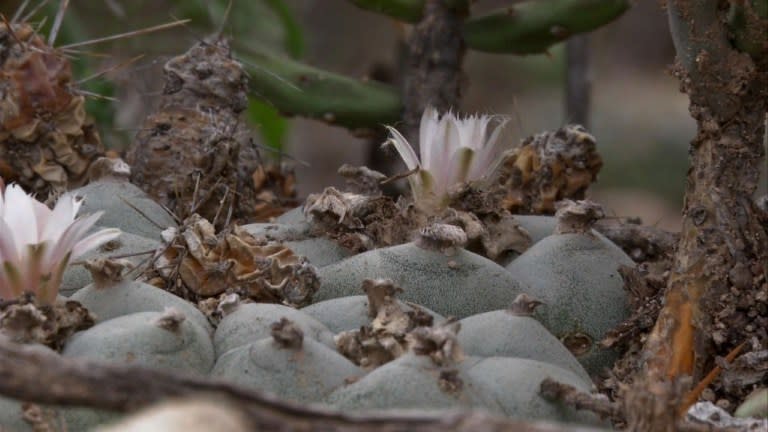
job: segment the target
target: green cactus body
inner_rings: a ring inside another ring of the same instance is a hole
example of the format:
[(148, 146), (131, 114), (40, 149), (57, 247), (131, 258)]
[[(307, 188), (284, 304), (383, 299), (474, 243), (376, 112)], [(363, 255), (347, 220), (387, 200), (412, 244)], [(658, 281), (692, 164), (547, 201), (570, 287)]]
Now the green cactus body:
[[(338, 389), (328, 397), (327, 402), (334, 407), (343, 411), (352, 410), (402, 410), (407, 409), (430, 410), (457, 408), (485, 408), (498, 413), (502, 409), (490, 399), (485, 400), (476, 388), (461, 371), (452, 366), (442, 367), (435, 365), (428, 356), (421, 356), (409, 353), (368, 373), (365, 377), (351, 384)], [(481, 361), (478, 357), (464, 360), (471, 364)], [(458, 371), (458, 376), (451, 376), (454, 371)], [(452, 383), (461, 383), (453, 387)]]
[(547, 1), (529, 0), (511, 6), (484, 16), (471, 18), (466, 21), (464, 27), (464, 36), (468, 47), (475, 50), (494, 53), (523, 54), (536, 54), (545, 52), (552, 45), (566, 39), (575, 34), (592, 31), (612, 21), (623, 14), (629, 7), (628, 0), (551, 0)]
[(461, 331), (457, 334), (457, 339), (464, 352), (470, 356), (487, 357), (510, 357), (534, 360), (549, 363), (569, 371), (586, 381), (590, 380), (589, 375), (571, 353), (540, 323), (534, 318), (527, 316), (517, 316), (506, 310), (499, 310), (470, 316), (461, 320)]
[(141, 282), (126, 280), (116, 284), (105, 287), (98, 287), (93, 284), (87, 286), (74, 293), (70, 298), (83, 304), (89, 311), (95, 315), (98, 322), (102, 322), (126, 315), (142, 312), (162, 312), (165, 308), (172, 307), (178, 309), (202, 328), (212, 334), (213, 330), (207, 318), (192, 304), (164, 290)]
[(401, 102), (397, 91), (392, 87), (372, 81), (364, 82), (318, 69), (262, 50), (252, 50), (240, 55), (247, 61), (244, 65), (249, 75), (249, 84), (254, 96), (266, 101), (283, 114), (306, 116), (351, 129), (375, 128), (380, 125), (397, 121), (401, 110)]
[(304, 214), (303, 206), (299, 206), (290, 210), (275, 218), (274, 221), (277, 224), (285, 224), (289, 225), (306, 224), (308, 223), (306, 218)]
[(752, 392), (736, 410), (733, 417), (742, 418), (747, 418), (752, 417), (757, 418), (768, 419), (768, 388), (765, 387), (759, 388)]
[(211, 374), (212, 377), (228, 380), (244, 387), (267, 392), (295, 402), (316, 402), (321, 400), (348, 380), (354, 379), (365, 374), (362, 370), (327, 345), (310, 338), (304, 339), (299, 348), (285, 348), (278, 345), (271, 336), (264, 339), (228, 351), (219, 357)]
[[(408, 22), (414, 23), (419, 21), (422, 17), (425, 4), (425, 0), (351, 0), (351, 2), (360, 8), (385, 15)], [(447, 7), (460, 13), (466, 13), (468, 9), (469, 5), (467, 0), (444, 0)]]
[(438, 251), (426, 250), (412, 243), (372, 250), (352, 257), (335, 264), (321, 268), (318, 272), (322, 286), (314, 298), (318, 301), (359, 294), (363, 280), (371, 278), (389, 278), (405, 290), (400, 299), (422, 305), (442, 315), (461, 318), (474, 314), (498, 309), (510, 304), (517, 295), (525, 290), (524, 286), (497, 264), (476, 254), (460, 249), (450, 257)]
[(553, 216), (537, 215), (514, 215), (514, 219), (527, 231), (531, 238), (531, 244), (534, 244), (554, 233), (557, 227), (557, 218)]
[(260, 340), (269, 337), (271, 332), (271, 324), (283, 318), (287, 318), (296, 324), (302, 331), (307, 339), (312, 339), (331, 348), (335, 348), (333, 335), (323, 324), (312, 317), (296, 309), (278, 304), (250, 303), (238, 305), (236, 309), (224, 317), (218, 326), (214, 335), (214, 345), (216, 352), (219, 357), (230, 351)]
[(506, 267), (515, 279), (522, 281), (528, 286), (526, 292), (544, 303), (535, 314), (542, 324), (576, 354), (579, 361), (590, 374), (595, 374), (610, 366), (615, 357), (615, 352), (598, 350), (597, 344), (607, 332), (629, 317), (627, 298), (618, 269), (621, 265), (634, 266), (631, 259), (616, 246), (593, 234), (556, 234), (545, 238), (534, 245)]
[(126, 181), (106, 179), (90, 183), (82, 188), (76, 189), (67, 193), (86, 198), (79, 214), (88, 214), (100, 211), (104, 212), (99, 221), (99, 226), (118, 228), (124, 232), (152, 239), (160, 239), (160, 232), (169, 227), (176, 227), (177, 225), (173, 218), (161, 205), (157, 203), (138, 187)]
[(540, 386), (542, 381), (547, 378), (570, 385), (586, 393), (590, 392), (591, 382), (569, 371), (548, 363), (521, 358), (501, 357), (489, 357), (475, 363), (462, 365), (468, 380), (488, 398), (493, 400), (501, 406), (501, 414), (514, 418), (533, 420), (563, 421), (590, 424), (598, 424), (599, 420), (594, 414), (578, 412), (572, 408), (568, 408), (558, 402), (552, 402), (545, 399), (540, 395)]
[[(359, 296), (346, 296), (320, 302), (313, 304), (302, 309), (302, 312), (316, 319), (325, 325), (328, 329), (334, 333), (339, 333), (344, 331), (355, 330), (365, 325), (370, 324), (372, 318), (369, 315), (369, 302), (367, 296), (361, 295)], [(416, 305), (401, 302), (405, 311), (410, 311), (418, 308), (426, 312), (432, 316), (434, 322), (440, 322), (444, 320), (444, 317), (426, 308)]]
[[(160, 245), (160, 241), (129, 233), (130, 232), (122, 232), (118, 238), (111, 241), (96, 250), (92, 250), (81, 257), (78, 261), (83, 261), (95, 258), (107, 258), (113, 256), (124, 256), (132, 265), (137, 266), (147, 263), (152, 254)], [(70, 296), (93, 281), (90, 271), (81, 265), (72, 265), (67, 268), (63, 275), (62, 282), (59, 292), (65, 296)], [(94, 230), (102, 229), (97, 226)], [(144, 252), (150, 252), (146, 254), (141, 254)]]
[(322, 267), (342, 260), (352, 254), (349, 250), (341, 246), (337, 243), (324, 237), (312, 237), (309, 232), (309, 226), (304, 220), (294, 224), (272, 224), (260, 223), (245, 225), (241, 227), (254, 236), (283, 243), (297, 255), (306, 257), (311, 264), (317, 267)]
[[(102, 322), (89, 329), (74, 335), (63, 350), (63, 356), (100, 361), (120, 363), (132, 363), (184, 373), (204, 376), (209, 373), (214, 363), (214, 350), (209, 334), (192, 320), (184, 319), (184, 315), (175, 311), (171, 312), (141, 312), (122, 316)], [(67, 425), (67, 430), (84, 431), (96, 426), (118, 418), (118, 415), (98, 410), (79, 408), (61, 408), (61, 414)]]
[(214, 363), (214, 351), (211, 339), (207, 332), (193, 321), (185, 319), (174, 324), (175, 328), (165, 328), (161, 322), (166, 312), (139, 312), (104, 321), (89, 329), (74, 335), (61, 353), (65, 356), (120, 363), (133, 363), (191, 374), (207, 375)]

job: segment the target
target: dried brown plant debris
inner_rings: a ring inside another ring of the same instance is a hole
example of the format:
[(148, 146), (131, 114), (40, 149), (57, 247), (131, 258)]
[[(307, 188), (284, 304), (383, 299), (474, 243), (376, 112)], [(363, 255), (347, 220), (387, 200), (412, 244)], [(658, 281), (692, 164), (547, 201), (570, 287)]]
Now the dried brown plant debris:
[(387, 196), (374, 196), (341, 191), (329, 186), (321, 193), (309, 195), (304, 206), (304, 213), (316, 232), (334, 239), (349, 249), (358, 252), (375, 248), (401, 244), (410, 241), (415, 231), (426, 221), (426, 217), (413, 206), (402, 200), (396, 201)]
[(520, 254), (530, 247), (532, 241), (528, 232), (516, 221), (511, 213), (501, 207), (500, 196), (497, 190), (481, 188), (471, 184), (463, 184), (452, 191), (449, 195), (449, 206), (439, 218), (442, 223), (457, 225), (467, 233), (467, 242), (466, 249), (484, 256), (495, 261), (500, 260), (511, 254)]
[(260, 302), (270, 302), (298, 306), (308, 305), (320, 285), (315, 270), (303, 257), (296, 256), (287, 246), (256, 237), (237, 226), (217, 233), (212, 224), (198, 215), (194, 215), (185, 221), (181, 229), (170, 228), (163, 233), (165, 245), (161, 247), (151, 270), (145, 277), (153, 283), (182, 297), (196, 301), (226, 293), (231, 293)]
[(60, 350), (68, 338), (77, 331), (84, 330), (94, 325), (95, 320), (88, 310), (77, 301), (65, 300), (60, 300), (51, 305), (38, 305), (32, 295), (25, 295), (17, 299), (4, 302), (0, 307), (0, 334), (17, 343), (32, 344), (42, 344), (56, 350)]
[(92, 162), (104, 153), (99, 135), (85, 112), (85, 97), (78, 93), (72, 75), (70, 61), (61, 53), (44, 42), (31, 25), (25, 23), (11, 24), (0, 22), (0, 162), (0, 174), (7, 180), (17, 182), (30, 192), (44, 199), (82, 185), (87, 181), (87, 172)]
[(383, 279), (373, 280), (368, 279), (363, 282), (363, 289), (368, 297), (369, 313), (371, 324), (356, 330), (342, 332), (335, 338), (338, 351), (356, 364), (365, 368), (374, 368), (393, 360), (408, 352), (410, 346), (406, 335), (417, 328), (432, 325), (432, 317), (424, 311), (415, 307), (406, 309), (403, 304), (396, 300), (396, 295), (403, 290), (394, 285), (392, 281)]
[(502, 206), (513, 213), (551, 214), (555, 212), (555, 202), (565, 199), (583, 199), (588, 186), (595, 181), (603, 162), (596, 150), (596, 140), (580, 125), (567, 125), (553, 132), (542, 132), (526, 139), (522, 144), (505, 155), (496, 180), (506, 190)]
[(424, 326), (415, 328), (413, 331), (409, 332), (407, 337), (409, 341), (411, 349), (415, 354), (429, 356), (435, 365), (440, 366), (448, 366), (461, 362), (464, 358), (464, 353), (457, 341), (457, 333), (459, 332), (461, 325), (455, 318), (449, 318), (440, 324), (429, 327)]
[(271, 331), (271, 335), (275, 344), (279, 347), (285, 349), (292, 349), (296, 350), (301, 348), (303, 343), (304, 337), (303, 331), (292, 321), (282, 317), (279, 321), (272, 323), (270, 327)]
[(252, 221), (265, 222), (284, 213), (298, 205), (296, 186), (296, 179), (294, 171), (285, 165), (272, 163), (257, 166), (252, 175), (253, 183), (256, 195)]
[[(247, 78), (241, 64), (232, 58), (227, 39), (217, 37), (199, 42), (184, 54), (173, 58), (164, 65), (165, 84), (158, 111), (148, 116), (138, 134), (133, 147), (127, 154), (127, 160), (132, 168), (131, 180), (181, 219), (197, 213), (210, 220), (218, 227), (226, 226), (229, 218), (253, 220), (257, 211), (262, 214), (270, 212), (257, 197), (257, 184), (265, 187), (269, 173), (259, 171), (258, 153), (248, 138), (248, 133), (239, 115), (247, 108)], [(292, 188), (289, 179), (275, 190)]]

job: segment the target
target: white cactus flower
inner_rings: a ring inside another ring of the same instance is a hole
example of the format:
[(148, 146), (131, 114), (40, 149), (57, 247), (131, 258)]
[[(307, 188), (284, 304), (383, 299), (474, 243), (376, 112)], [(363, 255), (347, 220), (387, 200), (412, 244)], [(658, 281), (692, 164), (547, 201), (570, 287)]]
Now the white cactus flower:
[(390, 134), (389, 142), (393, 144), (409, 170), (417, 170), (417, 175), (408, 176), (414, 196), (417, 201), (430, 203), (439, 207), (444, 205), (449, 189), (457, 184), (480, 179), (493, 171), (503, 146), (499, 134), (508, 120), (502, 116), (474, 115), (462, 118), (449, 112), (440, 116), (435, 108), (429, 106), (424, 112), (421, 120), (419, 138), (421, 161), (417, 156), (412, 146), (395, 128), (388, 127)]
[(23, 191), (19, 185), (11, 184), (3, 191), (3, 182), (0, 178), (0, 298), (7, 300), (15, 298), (26, 292), (32, 292), (41, 303), (51, 303), (55, 301), (64, 271), (70, 261), (120, 235), (120, 229), (103, 229), (87, 236), (88, 232), (101, 215), (101, 211), (84, 217), (75, 218), (82, 203), (81, 199), (66, 196), (60, 199), (52, 210)]

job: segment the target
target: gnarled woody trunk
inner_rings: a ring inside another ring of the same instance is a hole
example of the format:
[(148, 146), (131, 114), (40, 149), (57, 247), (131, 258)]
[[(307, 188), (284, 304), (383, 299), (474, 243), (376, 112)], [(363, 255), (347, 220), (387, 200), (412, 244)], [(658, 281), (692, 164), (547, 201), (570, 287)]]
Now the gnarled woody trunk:
[[(672, 386), (658, 385), (668, 380), (690, 375), (697, 381), (712, 368), (715, 356), (723, 356), (736, 345), (754, 336), (762, 346), (768, 343), (764, 330), (768, 317), (745, 312), (743, 302), (765, 287), (768, 271), (768, 243), (764, 216), (756, 205), (754, 197), (764, 154), (762, 143), (768, 99), (768, 70), (764, 49), (761, 58), (738, 51), (732, 46), (725, 23), (728, 3), (715, 0), (668, 0), (667, 5), (671, 31), (678, 57), (676, 71), (682, 90), (690, 95), (690, 113), (697, 120), (698, 130), (690, 148), (691, 167), (688, 175), (681, 236), (666, 295), (666, 303), (646, 346), (647, 361), (646, 392), (669, 392)], [(764, 35), (768, 29), (765, 19), (755, 19), (750, 25), (763, 27), (758, 33)]]

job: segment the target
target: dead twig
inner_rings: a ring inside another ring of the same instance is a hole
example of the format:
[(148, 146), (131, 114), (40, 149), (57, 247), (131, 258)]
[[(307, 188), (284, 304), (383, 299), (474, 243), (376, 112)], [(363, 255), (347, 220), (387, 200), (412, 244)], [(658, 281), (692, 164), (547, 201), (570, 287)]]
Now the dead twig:
[(115, 365), (63, 357), (51, 352), (43, 352), (32, 347), (0, 340), (0, 394), (12, 398), (42, 404), (69, 406), (83, 406), (111, 411), (128, 412), (174, 397), (211, 396), (216, 400), (230, 403), (252, 423), (254, 430), (286, 431), (373, 432), (435, 432), (440, 431), (493, 432), (599, 432), (593, 428), (537, 422), (525, 422), (495, 417), (479, 411), (448, 411), (440, 413), (397, 412), (382, 414), (349, 414), (316, 406), (294, 404), (259, 392), (247, 390), (229, 383), (133, 365)]

